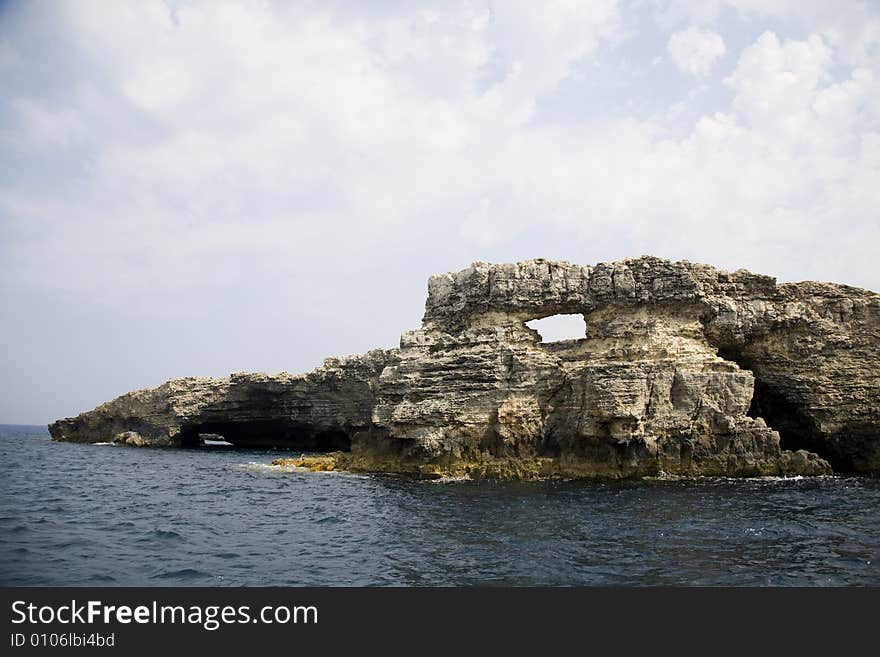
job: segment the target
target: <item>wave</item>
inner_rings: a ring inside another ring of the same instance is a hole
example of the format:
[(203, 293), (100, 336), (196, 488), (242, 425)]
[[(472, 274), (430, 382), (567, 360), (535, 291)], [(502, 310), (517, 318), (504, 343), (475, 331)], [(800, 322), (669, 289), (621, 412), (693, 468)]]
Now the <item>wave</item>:
[(185, 568), (183, 569), (169, 571), (165, 571), (152, 576), (152, 579), (170, 579), (189, 580), (207, 578), (209, 578), (213, 576), (209, 573), (190, 568)]
[(641, 477), (645, 481), (668, 481), (672, 482), (679, 481), (699, 483), (703, 482), (710, 483), (767, 482), (792, 482), (840, 479), (839, 475), (771, 475), (746, 477), (714, 476), (680, 475), (666, 473), (661, 471), (658, 475)]
[(277, 465), (269, 463), (252, 462), (234, 464), (230, 467), (241, 470), (246, 470), (260, 472), (292, 472), (306, 470), (303, 468), (298, 468), (294, 466), (282, 465)]
[(255, 472), (274, 473), (293, 473), (314, 474), (322, 476), (337, 476), (360, 479), (369, 479), (370, 475), (337, 470), (329, 471), (313, 471), (308, 468), (289, 465), (277, 465), (269, 463), (251, 462), (234, 464), (230, 467), (237, 469)]
[(436, 484), (447, 484), (474, 481), (470, 476), (465, 474), (466, 475), (450, 476), (444, 476), (434, 479), (428, 479), (420, 480), (427, 483)]

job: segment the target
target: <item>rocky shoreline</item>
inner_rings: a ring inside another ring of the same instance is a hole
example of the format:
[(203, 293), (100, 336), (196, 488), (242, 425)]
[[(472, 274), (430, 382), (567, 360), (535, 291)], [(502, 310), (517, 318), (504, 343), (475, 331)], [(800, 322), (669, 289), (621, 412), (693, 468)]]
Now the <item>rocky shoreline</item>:
[(678, 469), (670, 473), (661, 468), (637, 466), (626, 468), (605, 465), (577, 457), (509, 457), (505, 458), (485, 457), (478, 460), (454, 459), (422, 462), (409, 459), (379, 459), (354, 456), (349, 452), (332, 452), (274, 459), (271, 464), (276, 466), (300, 468), (314, 472), (339, 472), (399, 474), (431, 479), (443, 478), (481, 480), (595, 479), (610, 480), (674, 475), (691, 477), (714, 476), (737, 477), (800, 476), (831, 475), (832, 470), (826, 461), (805, 450), (793, 452), (784, 451), (778, 460), (743, 459), (735, 463), (729, 463), (722, 469), (715, 464), (699, 464), (686, 470)]
[[(726, 272), (705, 265), (646, 257), (588, 266), (539, 259), (515, 264), (475, 263), (463, 271), (430, 277), (422, 328), (402, 334), (399, 348), (325, 360), (323, 367), (303, 375), (234, 374), (227, 378), (177, 378), (153, 389), (131, 392), (78, 416), (50, 424), (52, 439), (79, 442), (116, 442), (139, 446), (197, 445), (208, 434), (239, 446), (272, 447), (323, 453), (316, 468), (482, 478), (590, 477), (617, 478), (666, 474), (742, 476), (880, 472), (880, 294), (848, 286), (813, 282), (777, 284), (774, 278), (744, 271)], [(580, 314), (585, 322), (584, 338), (546, 344), (525, 322), (557, 314)]]

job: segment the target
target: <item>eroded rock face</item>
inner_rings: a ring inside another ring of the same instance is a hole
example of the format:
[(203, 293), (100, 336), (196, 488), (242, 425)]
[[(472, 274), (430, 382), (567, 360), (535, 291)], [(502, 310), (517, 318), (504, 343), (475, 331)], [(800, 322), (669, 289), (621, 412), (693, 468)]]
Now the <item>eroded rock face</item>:
[(49, 426), (50, 432), (55, 440), (82, 442), (112, 441), (135, 446), (167, 446), (198, 445), (201, 437), (222, 437), (235, 445), (255, 447), (277, 446), (311, 450), (349, 449), (352, 433), (370, 428), (376, 382), (382, 369), (394, 359), (393, 351), (376, 350), (361, 356), (326, 360), (323, 367), (305, 375), (241, 373), (218, 379), (204, 377), (173, 379), (156, 388), (130, 392), (77, 417), (60, 420)]
[[(880, 471), (880, 295), (846, 286), (821, 283), (776, 284), (774, 279), (743, 271), (728, 273), (703, 265), (647, 257), (590, 267), (542, 260), (500, 265), (477, 263), (460, 272), (431, 277), (422, 328), (402, 334), (400, 348), (329, 362), (308, 375), (234, 375), (227, 379), (177, 379), (152, 390), (132, 392), (89, 412), (50, 426), (55, 439), (94, 442), (114, 439), (131, 444), (196, 443), (199, 433), (216, 433), (237, 444), (281, 445), (300, 449), (345, 449), (336, 466), (357, 470), (502, 477), (563, 476), (626, 477), (661, 473), (742, 475), (822, 473), (835, 470)], [(586, 330), (583, 339), (545, 344), (524, 322), (561, 313), (584, 315)]]

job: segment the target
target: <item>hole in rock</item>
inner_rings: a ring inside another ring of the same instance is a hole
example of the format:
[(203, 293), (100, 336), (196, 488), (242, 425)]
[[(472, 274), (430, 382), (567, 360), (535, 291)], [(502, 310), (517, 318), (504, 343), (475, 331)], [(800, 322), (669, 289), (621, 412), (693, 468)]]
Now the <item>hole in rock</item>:
[(582, 314), (560, 314), (526, 322), (527, 327), (536, 331), (540, 334), (542, 343), (549, 343), (570, 340), (579, 340), (586, 337), (586, 324)]
[(210, 440), (220, 437), (226, 442), (238, 447), (276, 447), (314, 452), (351, 451), (351, 440), (349, 434), (341, 429), (330, 429), (275, 420), (224, 421), (220, 420), (200, 423), (182, 428), (182, 441), (185, 446), (205, 445), (204, 438), (211, 436)]

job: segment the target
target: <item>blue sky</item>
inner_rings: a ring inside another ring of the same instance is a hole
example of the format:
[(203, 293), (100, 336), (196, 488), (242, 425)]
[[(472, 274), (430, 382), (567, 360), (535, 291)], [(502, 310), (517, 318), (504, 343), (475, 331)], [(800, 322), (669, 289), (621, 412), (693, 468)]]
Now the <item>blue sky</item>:
[(808, 0), (597, 0), (589, 2), (5, 2), (0, 10), (0, 422), (41, 423), (86, 410), (116, 395), (178, 376), (309, 370), (327, 357), (396, 344), (400, 331), (419, 326), (429, 274), (463, 268), (473, 260), (512, 261), (540, 257), (590, 263), (650, 254), (766, 273), (785, 281), (820, 278), (880, 290), (877, 245), (880, 241), (880, 8), (873, 2)]

